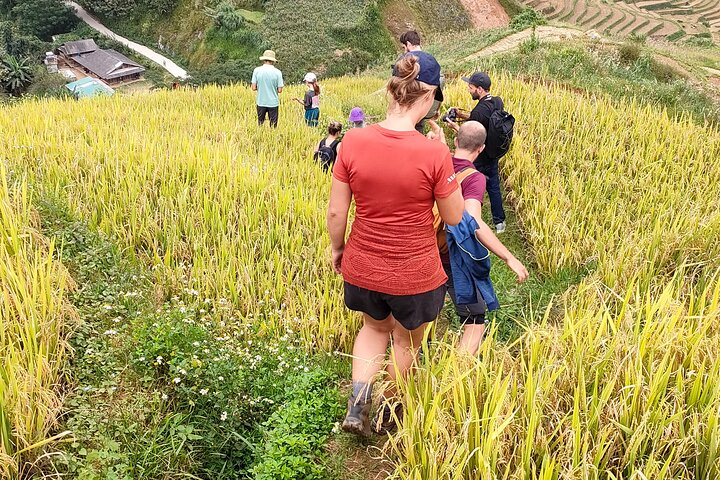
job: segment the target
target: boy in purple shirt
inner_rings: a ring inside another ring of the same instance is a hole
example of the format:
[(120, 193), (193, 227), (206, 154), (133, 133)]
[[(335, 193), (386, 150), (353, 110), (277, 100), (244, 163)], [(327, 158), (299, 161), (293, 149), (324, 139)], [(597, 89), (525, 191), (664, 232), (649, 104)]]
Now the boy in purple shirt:
[[(477, 222), (479, 227), (475, 233), (477, 240), (506, 263), (517, 276), (519, 284), (528, 278), (528, 272), (522, 263), (516, 259), (498, 239), (490, 228), (482, 219), (482, 204), (486, 187), (486, 177), (475, 170), (472, 160), (478, 157), (485, 145), (486, 133), (485, 127), (477, 121), (467, 121), (460, 126), (455, 141), (455, 153), (453, 157), (455, 174), (472, 169), (471, 173), (463, 178), (460, 184), (465, 204), (465, 209)], [(448, 291), (463, 325), (463, 333), (459, 346), (461, 350), (475, 355), (484, 336), (487, 306), (478, 293), (478, 303), (466, 305), (457, 305), (452, 277), (449, 254), (441, 252), (441, 259), (448, 278)], [(431, 130), (430, 136), (442, 135), (442, 131), (436, 122), (430, 122)]]

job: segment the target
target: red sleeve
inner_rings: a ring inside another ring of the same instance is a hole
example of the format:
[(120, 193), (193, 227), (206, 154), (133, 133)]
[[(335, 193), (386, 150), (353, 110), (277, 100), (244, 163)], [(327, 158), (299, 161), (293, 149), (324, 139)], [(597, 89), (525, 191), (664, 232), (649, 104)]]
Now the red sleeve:
[(442, 159), (435, 164), (434, 184), (433, 191), (435, 198), (445, 198), (451, 195), (458, 188), (458, 184), (456, 180), (452, 160), (452, 156), (448, 150)]
[(483, 201), (486, 190), (486, 179), (484, 174), (477, 172), (469, 175), (462, 181), (461, 185), (462, 191), (462, 195), (465, 200), (474, 199), (483, 204)]
[(346, 149), (341, 148), (339, 152), (336, 160), (333, 167), (333, 177), (340, 181), (344, 183), (349, 183), (349, 175), (345, 161), (345, 154)]

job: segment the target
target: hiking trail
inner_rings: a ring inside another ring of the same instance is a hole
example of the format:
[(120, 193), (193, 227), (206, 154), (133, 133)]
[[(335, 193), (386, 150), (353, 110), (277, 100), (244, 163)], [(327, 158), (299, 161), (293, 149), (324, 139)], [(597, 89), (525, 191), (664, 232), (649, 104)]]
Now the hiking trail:
[[(532, 36), (533, 29), (527, 29), (520, 32), (510, 35), (483, 49), (464, 58), (463, 61), (470, 61), (479, 58), (515, 49), (521, 44)], [(584, 31), (573, 28), (546, 26), (540, 26), (535, 29), (535, 34), (538, 40), (546, 42), (556, 42), (585, 35)]]
[(188, 72), (176, 64), (171, 60), (147, 47), (131, 41), (123, 37), (118, 35), (106, 27), (97, 19), (81, 6), (73, 1), (65, 1), (66, 5), (74, 9), (76, 15), (89, 26), (103, 35), (129, 48), (138, 54), (157, 64), (163, 68), (176, 78), (183, 79), (188, 78)]

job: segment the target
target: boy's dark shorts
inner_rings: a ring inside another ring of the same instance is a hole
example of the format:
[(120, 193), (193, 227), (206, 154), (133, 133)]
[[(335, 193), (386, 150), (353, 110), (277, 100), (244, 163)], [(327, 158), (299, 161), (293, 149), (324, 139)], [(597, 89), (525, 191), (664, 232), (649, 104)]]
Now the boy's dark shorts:
[(446, 289), (445, 284), (431, 291), (413, 295), (390, 295), (358, 287), (344, 282), (344, 297), (346, 306), (351, 310), (363, 312), (377, 320), (384, 320), (391, 314), (405, 328), (412, 331), (426, 323), (433, 321), (437, 318), (444, 304)]

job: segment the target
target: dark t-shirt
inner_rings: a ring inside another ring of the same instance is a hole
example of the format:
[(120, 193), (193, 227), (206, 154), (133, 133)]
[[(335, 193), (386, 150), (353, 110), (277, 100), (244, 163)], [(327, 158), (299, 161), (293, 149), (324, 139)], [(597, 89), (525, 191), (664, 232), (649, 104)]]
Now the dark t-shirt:
[(340, 142), (340, 139), (336, 139), (337, 141), (338, 142), (334, 145), (332, 143), (336, 141), (328, 141), (328, 137), (325, 137), (325, 138), (321, 140), (318, 146), (318, 149), (326, 145), (332, 148), (335, 153), (336, 158), (337, 156), (337, 148)]
[[(477, 105), (473, 109), (470, 114), (470, 120), (474, 120), (479, 122), (485, 127), (489, 134), (489, 123), (492, 113), (496, 110), (505, 108), (501, 98), (488, 95), (478, 101)], [(477, 169), (486, 174), (493, 174), (492, 170), (497, 168), (497, 163), (498, 159), (489, 158), (484, 149), (474, 162)]]
[(316, 95), (314, 90), (307, 90), (304, 96), (304, 106), (305, 110), (310, 110), (314, 108), (318, 108), (319, 103)]

